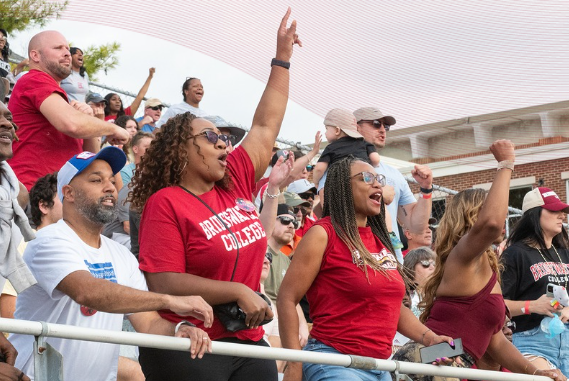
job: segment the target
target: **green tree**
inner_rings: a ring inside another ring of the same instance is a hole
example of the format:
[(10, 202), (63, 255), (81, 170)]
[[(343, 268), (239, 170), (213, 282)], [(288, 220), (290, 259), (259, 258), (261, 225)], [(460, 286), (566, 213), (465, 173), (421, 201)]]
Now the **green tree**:
[(92, 81), (97, 81), (96, 74), (102, 70), (107, 74), (107, 71), (116, 67), (118, 63), (118, 59), (116, 54), (120, 51), (120, 44), (116, 42), (111, 43), (98, 46), (93, 45), (84, 50), (84, 62), (83, 64)]
[(34, 26), (44, 27), (50, 19), (59, 18), (62, 12), (68, 4), (68, 0), (56, 2), (45, 0), (0, 0), (0, 15), (2, 15), (0, 22), (0, 26), (9, 33), (14, 32), (21, 31)]

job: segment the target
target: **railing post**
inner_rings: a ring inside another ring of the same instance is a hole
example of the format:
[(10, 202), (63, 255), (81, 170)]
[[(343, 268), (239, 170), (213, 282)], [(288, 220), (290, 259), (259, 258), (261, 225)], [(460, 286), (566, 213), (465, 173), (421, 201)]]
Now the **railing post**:
[(42, 327), (42, 331), (39, 336), (35, 336), (34, 347), (34, 379), (37, 381), (63, 381), (63, 368), (62, 364), (63, 360), (62, 355), (49, 344), (46, 341), (46, 336), (49, 330), (47, 323), (41, 321)]

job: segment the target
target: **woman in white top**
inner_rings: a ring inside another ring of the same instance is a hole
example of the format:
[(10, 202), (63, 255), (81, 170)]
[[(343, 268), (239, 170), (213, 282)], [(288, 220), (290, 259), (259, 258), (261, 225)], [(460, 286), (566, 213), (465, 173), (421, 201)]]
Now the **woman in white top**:
[(60, 85), (68, 95), (69, 101), (74, 100), (81, 102), (85, 102), (85, 98), (89, 91), (89, 78), (83, 65), (83, 51), (79, 48), (75, 47), (71, 47), (70, 52), (72, 56), (72, 61), (71, 65), (72, 69), (71, 73), (67, 78), (62, 81)]

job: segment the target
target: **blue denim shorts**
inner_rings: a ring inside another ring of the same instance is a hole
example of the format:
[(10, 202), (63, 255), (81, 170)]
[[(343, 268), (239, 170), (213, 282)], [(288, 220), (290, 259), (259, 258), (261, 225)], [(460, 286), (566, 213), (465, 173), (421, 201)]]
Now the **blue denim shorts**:
[[(390, 373), (386, 371), (366, 370), (319, 364), (303, 363), (303, 373), (305, 381), (335, 380), (352, 381), (391, 381)], [(308, 343), (303, 350), (315, 352), (325, 353), (342, 354), (332, 347), (326, 345), (315, 339), (309, 339)]]
[(518, 332), (513, 335), (513, 343), (522, 354), (529, 354), (544, 358), (560, 369), (563, 374), (569, 374), (569, 337), (568, 324), (565, 324), (566, 330), (561, 334), (549, 339), (539, 326), (522, 332)]

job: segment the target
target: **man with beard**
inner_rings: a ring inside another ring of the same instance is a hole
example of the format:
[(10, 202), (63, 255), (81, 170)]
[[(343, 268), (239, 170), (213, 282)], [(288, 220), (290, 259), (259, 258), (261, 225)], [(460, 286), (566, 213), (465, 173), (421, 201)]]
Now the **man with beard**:
[[(145, 280), (133, 255), (123, 246), (101, 235), (102, 227), (116, 216), (117, 191), (114, 185), (115, 175), (125, 164), (127, 158), (120, 149), (110, 146), (97, 153), (83, 152), (70, 159), (58, 172), (58, 196), (63, 204), (63, 219), (40, 230), (35, 240), (29, 243), (23, 257), (38, 282), (18, 296), (15, 317), (19, 319), (80, 326), (91, 328), (121, 331), (124, 314), (129, 314), (128, 318), (137, 332), (188, 337), (192, 340), (190, 351), (193, 358), (202, 356), (206, 350), (211, 350), (210, 340), (205, 332), (186, 322), (182, 322), (176, 326), (160, 317), (155, 310), (170, 310), (182, 316), (192, 316), (205, 321), (205, 327), (210, 327), (213, 321), (213, 310), (200, 296), (173, 296), (148, 292)], [(119, 346), (102, 343), (48, 338), (47, 342), (64, 356), (64, 380), (90, 379), (95, 380), (116, 380)], [(19, 353), (17, 364), (25, 372), (33, 376), (33, 335), (12, 335), (12, 342)]]
[(30, 41), (28, 50), (30, 71), (17, 82), (10, 99), (9, 108), (13, 115), (14, 121), (19, 127), (19, 141), (13, 144), (14, 158), (8, 162), (22, 183), (30, 190), (37, 179), (49, 173), (55, 172), (66, 162), (68, 158), (85, 150), (98, 152), (100, 136), (106, 135), (109, 141), (119, 144), (128, 142), (128, 133), (124, 129), (94, 117), (92, 109), (86, 104), (75, 101), (69, 102), (66, 94), (59, 83), (71, 73), (71, 58), (69, 46), (64, 36), (55, 31), (45, 31), (34, 36)]

